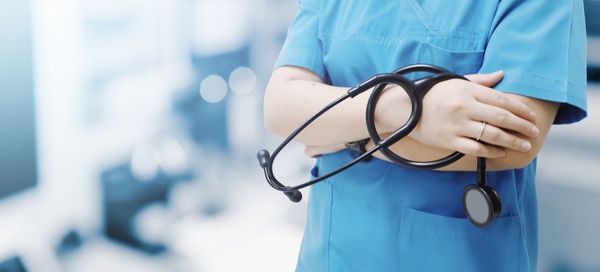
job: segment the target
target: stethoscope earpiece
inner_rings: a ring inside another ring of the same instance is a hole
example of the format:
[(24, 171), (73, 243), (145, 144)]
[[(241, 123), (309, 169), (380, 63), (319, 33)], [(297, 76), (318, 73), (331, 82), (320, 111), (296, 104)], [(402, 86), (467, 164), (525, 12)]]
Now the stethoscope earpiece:
[(264, 169), (264, 168), (268, 167), (268, 166), (270, 159), (270, 154), (267, 150), (263, 149), (262, 149), (257, 152), (257, 157), (260, 167)]
[(284, 193), (292, 202), (297, 203), (301, 201), (303, 197), (302, 193), (301, 192), (296, 190), (297, 191), (284, 192)]

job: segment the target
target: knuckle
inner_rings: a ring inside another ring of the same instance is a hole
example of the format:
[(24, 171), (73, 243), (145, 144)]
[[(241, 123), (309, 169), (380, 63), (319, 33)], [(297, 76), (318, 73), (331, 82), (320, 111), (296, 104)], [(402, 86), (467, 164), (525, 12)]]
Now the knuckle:
[(461, 110), (461, 106), (459, 101), (457, 100), (459, 99), (450, 99), (446, 100), (446, 106), (450, 112), (451, 111), (454, 112), (459, 111)]
[(464, 106), (462, 102), (458, 99), (452, 98), (454, 99), (451, 99), (447, 100), (448, 106), (450, 110), (456, 112), (456, 111), (460, 111), (464, 109)]
[(477, 154), (479, 156), (486, 156), (488, 153), (486, 148), (482, 145), (477, 145), (475, 148), (475, 154)]
[(469, 131), (466, 130), (466, 126), (461, 124), (453, 124), (450, 128), (450, 132), (454, 135), (463, 135)]
[(493, 142), (498, 142), (500, 140), (501, 136), (501, 135), (500, 131), (496, 130), (490, 130), (489, 135), (490, 140)]
[(497, 97), (499, 106), (503, 108), (505, 108), (507, 106), (508, 102), (507, 97), (501, 94), (498, 94)]
[(520, 127), (522, 134), (527, 134), (527, 133), (530, 129), (530, 125), (528, 123), (524, 122), (520, 125)]
[(511, 146), (515, 149), (520, 149), (521, 144), (521, 140), (515, 137), (512, 137), (511, 142)]
[(466, 148), (467, 153), (476, 155), (480, 155), (481, 153), (481, 146), (479, 145), (474, 144), (472, 145), (468, 145)]
[(466, 92), (470, 90), (470, 86), (469, 84), (470, 82), (462, 80), (454, 79), (449, 81), (451, 82), (451, 83), (457, 91), (462, 93)]
[(527, 116), (531, 113), (530, 112), (529, 108), (524, 105), (521, 105), (520, 114), (522, 116)]
[(507, 113), (503, 112), (499, 112), (496, 116), (497, 120), (499, 124), (505, 124), (507, 121), (508, 117)]

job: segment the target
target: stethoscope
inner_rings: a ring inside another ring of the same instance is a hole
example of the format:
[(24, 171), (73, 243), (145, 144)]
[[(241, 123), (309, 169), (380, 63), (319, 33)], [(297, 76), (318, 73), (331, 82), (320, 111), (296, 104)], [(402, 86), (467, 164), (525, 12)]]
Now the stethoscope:
[[(416, 126), (422, 114), (422, 102), (425, 95), (432, 87), (441, 82), (452, 79), (458, 79), (469, 80), (462, 76), (455, 74), (436, 66), (424, 64), (417, 64), (401, 68), (393, 73), (378, 74), (347, 91), (347, 93), (333, 101), (307, 120), (292, 132), (275, 150), (272, 154), (263, 148), (257, 154), (259, 163), (264, 172), (268, 184), (275, 189), (282, 192), (293, 202), (300, 202), (303, 196), (299, 190), (322, 181), (346, 170), (361, 161), (369, 159), (373, 153), (379, 151), (392, 161), (405, 166), (421, 169), (436, 169), (454, 163), (465, 155), (458, 151), (438, 160), (423, 162), (405, 159), (391, 151), (389, 147), (409, 134)], [(303, 130), (323, 114), (348, 98), (352, 98), (372, 88), (374, 88), (368, 100), (366, 112), (366, 122), (370, 138), (376, 145), (371, 149), (364, 152), (350, 162), (329, 173), (320, 176), (296, 186), (286, 186), (277, 180), (273, 172), (273, 163), (277, 155)], [(495, 217), (499, 216), (501, 209), (500, 197), (492, 187), (486, 185), (486, 158), (477, 158), (477, 183), (468, 185), (464, 190), (462, 201), (464, 210), (470, 222), (477, 226), (482, 227), (488, 225)], [(400, 86), (406, 93), (410, 100), (412, 108), (409, 118), (404, 125), (383, 139), (379, 135), (375, 123), (375, 110), (379, 99), (388, 84), (394, 84)], [(408, 74), (421, 72), (433, 74), (413, 81), (406, 78)]]

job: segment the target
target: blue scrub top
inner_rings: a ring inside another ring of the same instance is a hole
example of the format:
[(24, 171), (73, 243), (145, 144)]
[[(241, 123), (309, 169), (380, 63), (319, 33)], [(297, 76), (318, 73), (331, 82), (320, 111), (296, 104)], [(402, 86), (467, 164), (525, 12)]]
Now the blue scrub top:
[[(290, 65), (308, 68), (332, 86), (353, 86), (378, 73), (390, 72), (402, 66), (417, 63), (435, 64), (459, 74), (482, 73), (505, 70), (505, 78), (495, 88), (499, 90), (560, 103), (556, 124), (577, 122), (586, 116), (586, 47), (583, 5), (581, 0), (508, 0), (496, 1), (398, 0), (340, 1), (298, 0), (299, 12), (289, 28), (288, 36), (275, 67)], [(475, 182), (475, 174), (471, 172), (451, 172), (416, 170), (375, 159), (368, 162), (362, 162), (345, 172), (313, 186), (311, 190), (306, 227), (297, 267), (298, 271), (536, 271), (538, 236), (535, 178), (536, 160), (523, 169), (488, 173), (489, 184), (497, 190), (502, 200), (502, 215), (485, 228), (477, 228), (466, 220), (460, 200), (465, 186)], [(314, 173), (326, 173), (350, 161), (357, 155), (348, 150), (319, 157)]]

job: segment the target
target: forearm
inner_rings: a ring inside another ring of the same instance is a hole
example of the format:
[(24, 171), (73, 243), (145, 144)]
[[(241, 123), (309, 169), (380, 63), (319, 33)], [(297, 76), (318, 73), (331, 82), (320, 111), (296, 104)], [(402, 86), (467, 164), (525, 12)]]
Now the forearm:
[[(542, 147), (558, 109), (558, 104), (550, 102), (526, 97), (517, 95), (508, 95), (522, 102), (532, 109), (536, 113), (537, 117), (534, 123), (539, 129), (540, 132), (537, 137), (532, 138), (521, 135), (519, 136), (526, 138), (531, 144), (531, 149), (526, 152), (521, 152), (506, 148), (502, 149), (506, 152), (505, 156), (498, 158), (489, 158), (487, 166), (489, 170), (494, 171), (514, 169), (525, 167), (532, 159), (536, 157)], [(403, 139), (390, 147), (393, 152), (408, 159), (416, 161), (429, 161), (438, 159), (446, 156), (452, 153), (453, 151), (430, 146), (419, 142), (409, 136)], [(437, 169), (441, 171), (471, 171), (476, 169), (476, 156), (465, 155), (461, 160), (443, 168)], [(377, 152), (376, 157), (386, 160), (388, 159), (382, 154)], [(372, 147), (374, 143), (369, 143), (368, 147)]]
[[(301, 124), (328, 104), (346, 93), (349, 88), (332, 86), (321, 83), (318, 78), (308, 78), (304, 75), (300, 79), (289, 75), (283, 76), (277, 73), (286, 72), (286, 68), (281, 68), (275, 71), (265, 94), (264, 109), (265, 127), (272, 133), (284, 137), (288, 135)], [(308, 145), (323, 146), (340, 144), (368, 137), (365, 119), (365, 113), (369, 90), (354, 98), (349, 98), (324, 114), (297, 136), (296, 141)], [(407, 99), (406, 106), (399, 105), (399, 109), (404, 109), (408, 116), (410, 107)], [(288, 68), (292, 70), (301, 68)]]
[[(430, 146), (420, 143), (409, 137), (406, 137), (394, 145), (389, 148), (394, 152), (404, 158), (415, 161), (429, 161), (442, 158), (454, 152), (450, 150), (445, 150)], [(524, 159), (530, 157), (530, 154), (523, 154), (520, 152), (512, 151), (508, 151), (506, 156), (487, 160), (487, 169), (490, 171), (496, 171), (513, 169), (518, 168)], [(476, 168), (476, 156), (465, 155), (463, 158), (454, 163), (442, 168), (435, 169), (439, 171), (474, 171)], [(375, 155), (376, 158), (388, 161), (390, 160), (378, 151)], [(374, 146), (372, 142), (367, 145), (367, 150)]]

